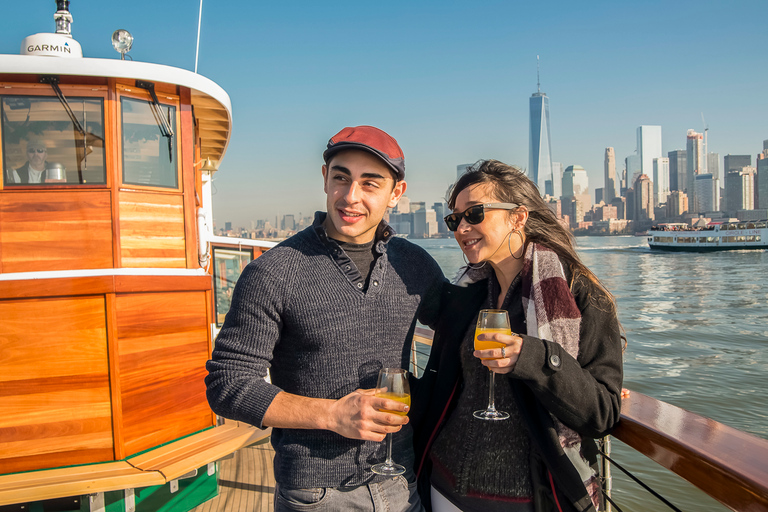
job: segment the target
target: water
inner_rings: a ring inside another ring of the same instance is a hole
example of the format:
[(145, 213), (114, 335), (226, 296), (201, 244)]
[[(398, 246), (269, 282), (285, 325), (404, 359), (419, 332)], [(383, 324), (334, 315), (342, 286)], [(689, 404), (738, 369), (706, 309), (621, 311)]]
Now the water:
[[(768, 307), (768, 251), (730, 251), (718, 253), (663, 253), (650, 251), (643, 237), (578, 237), (577, 242), (580, 257), (615, 296), (628, 343), (625, 355), (624, 386), (768, 440), (768, 393)], [(619, 462), (681, 509), (708, 512), (729, 510), (680, 478), (614, 439), (613, 454)], [(614, 498), (624, 511), (666, 510), (664, 505), (614, 469)], [(461, 252), (453, 239), (413, 240), (429, 251), (442, 267), (447, 276), (452, 277), (463, 263)]]

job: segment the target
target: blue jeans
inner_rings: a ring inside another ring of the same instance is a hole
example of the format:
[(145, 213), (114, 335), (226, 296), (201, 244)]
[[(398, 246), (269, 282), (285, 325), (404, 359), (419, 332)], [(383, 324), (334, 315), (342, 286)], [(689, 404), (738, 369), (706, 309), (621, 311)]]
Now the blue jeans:
[(306, 511), (321, 512), (356, 511), (375, 512), (389, 511), (394, 512), (420, 512), (424, 510), (419, 499), (415, 479), (411, 483), (402, 475), (384, 481), (352, 488), (317, 488), (299, 489), (276, 485), (274, 505), (275, 512), (302, 512)]

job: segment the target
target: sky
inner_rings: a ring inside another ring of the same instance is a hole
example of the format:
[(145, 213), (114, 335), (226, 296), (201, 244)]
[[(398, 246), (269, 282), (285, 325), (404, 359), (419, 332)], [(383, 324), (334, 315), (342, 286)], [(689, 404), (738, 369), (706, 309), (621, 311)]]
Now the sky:
[[(588, 172), (591, 190), (602, 187), (604, 148), (615, 147), (618, 169), (636, 147), (636, 130), (639, 125), (661, 125), (663, 153), (685, 147), (687, 129), (708, 130), (709, 151), (724, 154), (751, 154), (755, 158), (768, 134), (768, 68), (764, 28), (765, 0), (723, 2), (707, 1), (563, 2), (391, 0), (387, 2), (302, 0), (278, 2), (203, 0), (198, 72), (219, 84), (232, 97), (233, 129), (229, 147), (214, 180), (214, 221), (219, 228), (226, 222), (249, 228), (252, 221), (289, 213), (305, 216), (326, 208), (321, 176), (322, 154), (328, 139), (344, 127), (365, 124), (381, 127), (399, 141), (406, 158), (407, 195), (412, 201), (439, 202), (456, 177), (456, 166), (487, 158), (528, 167), (529, 98), (537, 89), (537, 54), (540, 58), (540, 88), (550, 99), (552, 158), (564, 165), (582, 165)], [(194, 71), (199, 9), (199, 0), (134, 0), (124, 4), (99, 0), (71, 0), (72, 35), (82, 46), (85, 57), (119, 58), (109, 43), (113, 30), (120, 28), (130, 31), (135, 39), (130, 58)], [(54, 32), (55, 0), (3, 1), (0, 53), (18, 53), (22, 38), (38, 32)]]

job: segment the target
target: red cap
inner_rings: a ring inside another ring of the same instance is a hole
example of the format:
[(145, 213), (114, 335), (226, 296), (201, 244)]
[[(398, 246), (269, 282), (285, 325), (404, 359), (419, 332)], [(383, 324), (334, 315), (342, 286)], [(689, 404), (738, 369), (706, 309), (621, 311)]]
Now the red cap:
[(394, 172), (397, 180), (404, 180), (405, 173), (404, 155), (396, 140), (385, 132), (372, 126), (358, 126), (356, 127), (347, 127), (343, 129), (329, 140), (326, 150), (323, 154), (324, 162), (328, 163), (333, 155), (344, 149), (358, 149), (367, 151), (381, 158)]

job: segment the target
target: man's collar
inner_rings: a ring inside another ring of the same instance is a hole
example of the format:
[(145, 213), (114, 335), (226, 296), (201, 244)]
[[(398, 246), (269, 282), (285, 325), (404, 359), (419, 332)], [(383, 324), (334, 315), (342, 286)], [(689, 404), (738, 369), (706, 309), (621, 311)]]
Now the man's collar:
[[(377, 227), (375, 237), (375, 245), (377, 252), (382, 253), (386, 252), (386, 245), (396, 233), (392, 227), (387, 222), (382, 219)], [(315, 217), (312, 226), (320, 239), (325, 243), (330, 243), (331, 239), (328, 235), (324, 226), (324, 222), (328, 213), (319, 211), (315, 213)]]

